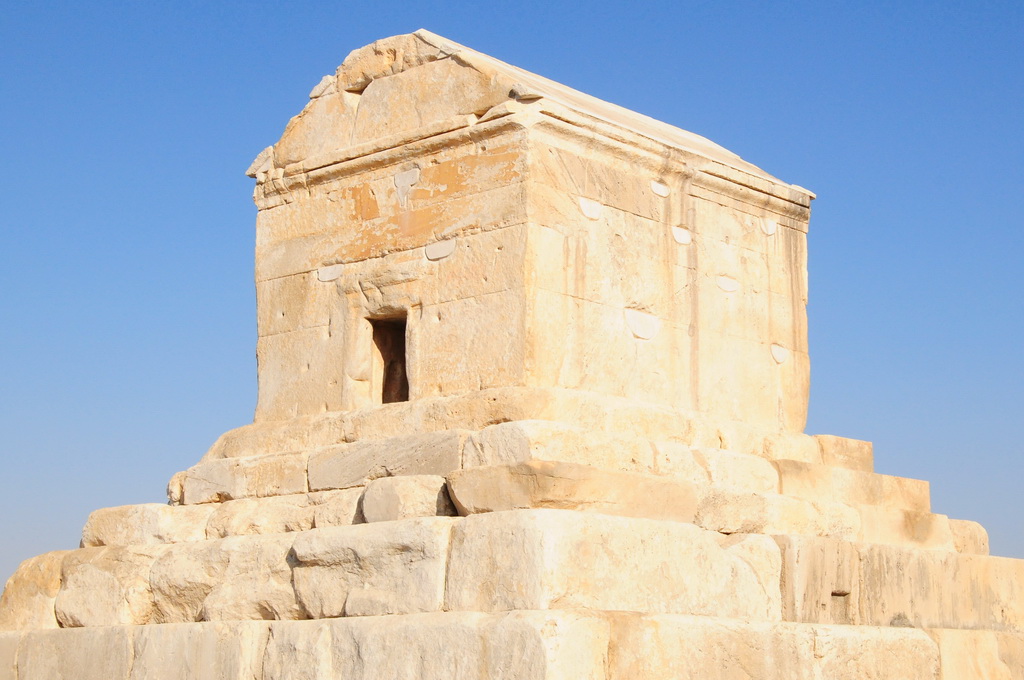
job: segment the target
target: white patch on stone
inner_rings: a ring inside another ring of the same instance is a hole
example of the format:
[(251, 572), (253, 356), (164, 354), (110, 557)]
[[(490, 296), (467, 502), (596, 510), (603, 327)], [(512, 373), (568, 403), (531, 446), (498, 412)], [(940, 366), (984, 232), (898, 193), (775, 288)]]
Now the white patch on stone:
[(411, 188), (420, 180), (420, 171), (419, 167), (414, 167), (396, 174), (394, 180), (397, 191), (400, 206), (404, 209), (408, 207), (408, 199)]
[(335, 264), (317, 269), (317, 279), (322, 282), (327, 282), (335, 280), (341, 276), (344, 268), (344, 264)]
[(671, 228), (673, 239), (679, 244), (684, 245), (688, 245), (692, 243), (692, 234), (690, 230), (684, 227), (677, 227), (675, 226)]
[(773, 235), (776, 233), (778, 225), (774, 219), (766, 218), (761, 219), (761, 230), (767, 235)]
[(601, 203), (585, 197), (579, 197), (579, 204), (581, 211), (587, 219), (596, 220), (600, 218), (603, 207)]
[(456, 245), (456, 238), (439, 241), (428, 244), (424, 247), (424, 252), (427, 259), (431, 261), (435, 261), (443, 259), (449, 256), (455, 251)]
[(740, 285), (737, 280), (728, 276), (722, 275), (717, 278), (717, 284), (719, 288), (726, 292), (734, 292), (739, 290)]
[(787, 348), (777, 344), (772, 344), (770, 349), (772, 356), (776, 363), (781, 364), (788, 360), (790, 352)]
[(625, 309), (625, 321), (632, 333), (637, 338), (647, 340), (651, 339), (660, 331), (661, 321), (658, 317), (648, 313), (633, 309)]
[(670, 187), (663, 183), (656, 180), (652, 180), (650, 185), (653, 193), (661, 197), (665, 197), (669, 196), (670, 192)]

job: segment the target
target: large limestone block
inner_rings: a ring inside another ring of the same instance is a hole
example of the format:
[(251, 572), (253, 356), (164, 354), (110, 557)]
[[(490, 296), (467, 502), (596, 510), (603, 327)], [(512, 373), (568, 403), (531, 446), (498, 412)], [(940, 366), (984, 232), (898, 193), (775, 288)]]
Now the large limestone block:
[(9, 630), (44, 629), (57, 628), (58, 624), (55, 612), (55, 601), (61, 585), (61, 564), (70, 551), (55, 551), (31, 558), (23, 562), (7, 582), (0, 600), (0, 631)]
[(22, 637), (21, 633), (8, 632), (6, 633), (0, 633), (0, 680), (17, 680), (17, 652)]
[(930, 511), (930, 492), (928, 482), (920, 480), (864, 472), (842, 468), (788, 460), (777, 460), (773, 462), (779, 472), (781, 493), (813, 501), (828, 500), (863, 505), (870, 505), (924, 512)]
[(133, 660), (133, 628), (126, 626), (105, 626), (88, 628), (35, 631), (24, 636), (18, 652), (18, 680), (128, 680)]
[(445, 477), (433, 475), (407, 475), (403, 476), (379, 478), (368, 483), (362, 498), (362, 511), (366, 522), (390, 521), (417, 517), (452, 516), (458, 514), (449, 497)]
[(853, 543), (832, 539), (786, 536), (776, 538), (782, 550), (782, 585), (784, 618), (792, 621), (943, 628), (971, 628), (1024, 631), (1024, 560), (958, 553), (948, 550), (930, 550), (874, 544)]
[(852, 540), (857, 538), (862, 530), (861, 517), (855, 508), (839, 503), (822, 501), (816, 502), (770, 493), (750, 493), (713, 489), (701, 497), (695, 520), (696, 524), (706, 529), (727, 534), (742, 533), (775, 535), (780, 534), (792, 534), (839, 537)]
[(989, 555), (989, 540), (987, 530), (980, 524), (974, 521), (949, 519), (949, 523), (953, 536), (955, 548), (958, 552), (982, 555)]
[(463, 431), (456, 430), (411, 435), (378, 440), (370, 440), (321, 449), (309, 455), (309, 484), (312, 491), (347, 488), (364, 485), (370, 480), (393, 475), (444, 475), (461, 467), (463, 444), (468, 433)]
[(707, 614), (774, 619), (781, 618), (779, 592), (780, 565), (778, 547), (765, 536), (722, 536), (688, 524), (557, 510), (520, 510), (468, 516), (454, 528), (447, 581), (446, 608), (450, 610), (491, 611), (518, 609), (560, 609), (581, 608)]
[(209, 508), (210, 514), (203, 538), (213, 539), (241, 535), (282, 533), (308, 530), (313, 527), (315, 511), (306, 494), (275, 496), (257, 499), (246, 498), (217, 504), (208, 504), (196, 506), (182, 506), (186, 508)]
[(307, 495), (313, 512), (313, 527), (320, 528), (338, 526), (346, 526), (363, 523), (365, 519), (362, 512), (361, 501), (364, 490), (363, 486), (346, 489), (318, 492), (312, 492)]
[(872, 442), (839, 437), (831, 435), (814, 435), (814, 439), (818, 441), (821, 451), (823, 464), (866, 472), (874, 471), (873, 450)]
[(214, 509), (211, 505), (195, 506), (171, 506), (153, 503), (148, 504), (121, 506), (97, 510), (90, 514), (83, 529), (82, 547), (154, 544), (201, 540), (205, 539), (207, 522)]
[(215, 460), (200, 463), (185, 471), (182, 483), (182, 502), (188, 505), (218, 502), (251, 497), (261, 497), (305, 493), (307, 489), (306, 454), (300, 453)]
[(153, 593), (150, 587), (150, 571), (154, 562), (169, 547), (161, 545), (140, 545), (85, 548), (69, 552), (64, 558), (61, 567), (61, 586), (55, 601), (56, 616), (62, 627), (75, 627), (147, 624), (152, 620), (154, 605)]
[(1024, 666), (1009, 664), (1009, 654), (1004, 657), (1001, 648), (999, 634), (992, 631), (979, 631), (939, 629), (927, 631), (938, 645), (941, 658), (941, 669), (940, 680), (1018, 680), (1024, 677)]
[(949, 519), (945, 516), (928, 512), (871, 506), (859, 506), (857, 509), (861, 516), (861, 530), (855, 540), (866, 543), (906, 546), (931, 549), (956, 550), (955, 536)]
[(702, 680), (874, 680), (938, 680), (938, 654), (934, 644), (921, 630), (797, 625), (669, 615), (647, 616), (624, 614), (612, 619), (613, 653), (609, 657), (608, 679), (672, 680), (682, 677), (698, 677)]
[(269, 623), (234, 621), (146, 626), (133, 630), (133, 661), (129, 680), (199, 680), (205, 678), (221, 680), (251, 680), (262, 677), (263, 652), (269, 635)]
[(697, 490), (691, 482), (635, 473), (607, 471), (589, 466), (570, 463), (533, 460), (513, 465), (475, 467), (453, 472), (448, 477), (452, 498), (461, 515), (518, 509), (539, 508), (581, 510), (611, 515), (692, 522), (697, 508)]
[(590, 465), (607, 470), (620, 470), (650, 472), (653, 467), (653, 453), (649, 442), (640, 437), (615, 433), (601, 432), (560, 422), (541, 420), (515, 420), (485, 427), (470, 438), (465, 449), (465, 467), (512, 464), (534, 460), (557, 461)]
[(313, 618), (394, 614), (440, 610), (444, 601), (445, 571), (452, 528), (457, 519), (432, 517), (313, 530), (297, 536), (294, 545), (295, 572), (294, 577), (295, 592), (306, 614)]
[(287, 619), (300, 618), (301, 613), (292, 584), (291, 546), (294, 539), (293, 533), (249, 536), (234, 536), (222, 539), (175, 545), (163, 553), (153, 566), (151, 576), (156, 623), (171, 623), (220, 620)]
[(609, 642), (607, 624), (598, 617), (575, 613), (546, 611), (491, 614), (457, 612), (274, 623), (265, 656), (262, 680), (318, 680), (322, 678), (418, 680), (442, 679), (461, 680), (606, 680), (605, 667)]

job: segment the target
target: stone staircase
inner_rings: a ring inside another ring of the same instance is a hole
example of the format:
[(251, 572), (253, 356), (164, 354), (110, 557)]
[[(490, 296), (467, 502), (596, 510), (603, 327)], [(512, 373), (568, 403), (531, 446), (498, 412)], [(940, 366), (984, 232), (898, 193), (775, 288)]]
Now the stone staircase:
[[(584, 430), (548, 421), (520, 421), (483, 428), (400, 436), (294, 452), (206, 460), (174, 478), (169, 503), (98, 509), (86, 521), (81, 548), (31, 558), (9, 581), (1, 603), (0, 678), (217, 678), (426, 677), (447, 667), (451, 677), (594, 678), (670, 677), (700, 658), (702, 678), (771, 677), (783, 667), (790, 678), (1024, 678), (1024, 561), (987, 556), (987, 537), (979, 525), (930, 513), (927, 482), (871, 473), (869, 444), (824, 437), (831, 447), (862, 452), (845, 467)], [(83, 669), (76, 660), (86, 649), (109, 649), (100, 663)], [(575, 460), (606, 460), (606, 468)], [(966, 657), (979, 669), (960, 669)], [(180, 651), (182, 665), (167, 662)]]

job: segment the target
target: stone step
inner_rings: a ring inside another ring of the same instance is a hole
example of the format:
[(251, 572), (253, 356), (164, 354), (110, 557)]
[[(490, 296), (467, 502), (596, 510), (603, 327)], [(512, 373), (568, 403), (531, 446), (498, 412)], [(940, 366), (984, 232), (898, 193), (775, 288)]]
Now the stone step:
[(4, 627), (84, 627), (211, 620), (353, 616), (445, 610), (489, 611), (575, 607), (735, 616), (774, 620), (781, 618), (779, 548), (768, 536), (725, 536), (685, 523), (621, 517), (564, 510), (515, 510), (460, 517), (433, 517), (159, 545), (89, 547), (54, 555), (40, 564), (29, 562), (11, 578), (3, 595), (4, 612), (0, 622)]
[(930, 487), (927, 481), (892, 476), (794, 460), (775, 460), (774, 464), (779, 473), (779, 493), (812, 501), (835, 501), (856, 505), (869, 505), (923, 512), (930, 512)]
[(423, 516), (449, 516), (457, 514), (449, 499), (445, 477), (427, 475), (376, 478), (365, 486), (345, 489), (191, 505), (142, 504), (101, 509), (90, 514), (83, 530), (81, 547), (145, 545), (194, 541), (244, 535), (281, 533)]
[(1024, 638), (1018, 633), (743, 621), (721, 618), (592, 611), (547, 611), (487, 613), (455, 612), (299, 621), (229, 621), (0, 633), (0, 680), (181, 680), (187, 678), (216, 678), (220, 680), (295, 680), (347, 678), (417, 680), (675, 680), (683, 675), (710, 680), (823, 680), (1019, 680), (1024, 677)]
[(963, 553), (844, 541), (839, 539), (802, 536), (776, 536), (782, 555), (782, 587), (784, 619), (797, 622), (1024, 631), (1024, 560)]
[[(650, 440), (638, 435), (589, 429), (555, 421), (519, 420), (491, 425), (478, 430), (446, 430), (327, 445), (288, 452), (252, 456), (238, 455), (251, 449), (229, 449), (235, 455), (219, 458), (209, 456), (195, 466), (175, 476), (168, 488), (172, 503), (189, 505), (358, 487), (382, 476), (417, 475), (445, 475), (456, 470), (478, 466), (507, 465), (537, 460), (582, 464), (609, 471), (651, 473), (706, 484), (735, 487), (754, 492), (779, 490), (781, 471), (787, 475), (786, 483), (800, 491), (799, 476), (811, 476), (810, 485), (820, 484), (825, 474), (813, 471), (838, 469), (833, 482), (862, 489), (860, 495), (887, 497), (888, 485), (871, 479), (871, 443), (834, 437), (791, 434), (767, 436), (757, 454), (697, 445), (676, 440)], [(801, 472), (796, 467), (802, 464), (809, 467)], [(776, 458), (779, 470), (771, 465)]]

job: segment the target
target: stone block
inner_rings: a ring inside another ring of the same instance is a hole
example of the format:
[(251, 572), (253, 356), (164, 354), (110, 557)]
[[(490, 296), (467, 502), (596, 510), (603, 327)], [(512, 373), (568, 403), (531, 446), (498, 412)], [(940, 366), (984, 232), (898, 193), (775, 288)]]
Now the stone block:
[(533, 460), (513, 465), (473, 467), (451, 473), (448, 478), (452, 499), (461, 515), (499, 511), (534, 508), (581, 510), (609, 515), (692, 522), (697, 508), (697, 490), (692, 482), (636, 473), (608, 471), (589, 466), (572, 463)]
[(317, 492), (312, 492), (307, 495), (313, 512), (314, 528), (320, 528), (336, 526), (347, 526), (364, 522), (361, 504), (362, 495), (364, 491), (364, 487), (354, 487), (346, 489)]
[(113, 546), (172, 543), (206, 539), (206, 523), (214, 509), (211, 505), (189, 506), (173, 506), (153, 503), (100, 509), (91, 513), (83, 529), (82, 538), (82, 547)]
[(953, 536), (956, 552), (983, 555), (989, 555), (989, 539), (986, 529), (980, 524), (974, 521), (949, 519), (949, 523)]
[(776, 538), (782, 550), (782, 579), (783, 609), (785, 620), (813, 623), (843, 623), (861, 625), (983, 629), (1024, 631), (1024, 560), (965, 554), (944, 550), (929, 550), (885, 545), (845, 542), (834, 539), (786, 536)]
[(536, 460), (556, 461), (589, 465), (606, 470), (619, 470), (649, 472), (654, 467), (652, 446), (643, 438), (622, 434), (596, 431), (559, 422), (540, 420), (515, 420), (485, 427), (470, 438), (465, 450), (464, 467), (504, 465)]
[(234, 458), (202, 462), (185, 471), (183, 483), (183, 502), (187, 505), (217, 502), (253, 497), (262, 497), (305, 493), (307, 488), (306, 455), (301, 453)]
[(860, 680), (938, 680), (938, 655), (934, 644), (921, 630), (799, 625), (671, 615), (644, 616), (633, 614), (623, 614), (613, 618), (611, 638), (614, 652), (609, 659), (607, 680), (642, 678), (646, 680), (673, 680), (680, 677), (698, 677), (702, 680), (775, 680), (821, 680), (825, 679)]
[(129, 680), (192, 680), (200, 678), (215, 678), (219, 680), (251, 680), (262, 677), (262, 664), (264, 651), (269, 634), (269, 622), (230, 621), (223, 622), (190, 623), (146, 626), (133, 630), (133, 660)]
[(175, 623), (218, 620), (293, 619), (301, 617), (292, 585), (292, 567), (290, 555), (294, 534), (272, 534), (250, 536), (235, 536), (222, 539), (174, 545), (156, 560), (151, 571), (155, 623)]
[(871, 442), (828, 435), (814, 435), (814, 439), (818, 442), (821, 450), (823, 464), (871, 473), (874, 469), (873, 452), (873, 446)]
[(933, 629), (927, 632), (937, 644), (941, 660), (940, 680), (1018, 680), (1024, 676), (1024, 666), (1010, 666), (1001, 653), (999, 635), (992, 631)]
[(0, 680), (17, 680), (17, 651), (23, 635), (19, 632), (5, 632), (0, 634)]
[(24, 635), (18, 654), (18, 680), (128, 680), (131, 670), (133, 654), (133, 629), (125, 626), (102, 626), (86, 628), (34, 631)]
[(718, 449), (699, 448), (694, 450), (694, 455), (707, 471), (710, 483), (717, 488), (758, 493), (777, 493), (779, 489), (779, 474), (770, 462), (759, 456)]
[(788, 621), (833, 624), (861, 624), (858, 607), (861, 585), (858, 550), (852, 543), (836, 538), (807, 539), (793, 536), (776, 536), (782, 555), (782, 604), (783, 618)]
[(545, 611), (490, 614), (467, 612), (422, 613), (403, 616), (344, 618), (318, 621), (274, 622), (264, 661), (264, 680), (318, 680), (322, 678), (387, 678), (395, 680), (428, 680), (436, 678), (459, 680), (606, 680), (605, 669), (609, 639), (607, 624), (599, 617), (582, 613)]
[(855, 540), (860, 542), (932, 549), (955, 550), (955, 539), (949, 519), (945, 516), (928, 512), (871, 506), (858, 506), (857, 509), (861, 516), (861, 529)]
[(84, 548), (66, 553), (61, 566), (61, 585), (55, 601), (55, 613), (60, 624), (63, 628), (124, 625), (139, 625), (149, 623), (153, 616), (154, 601), (150, 585), (150, 571), (155, 559), (169, 548), (164, 545), (143, 545)]
[(450, 431), (432, 432), (385, 439), (360, 441), (334, 447), (328, 447), (311, 453), (309, 459), (309, 483), (311, 491), (342, 489), (365, 485), (368, 481), (382, 477), (402, 475), (444, 475), (462, 466), (462, 447), (467, 433), (463, 431)]
[(408, 475), (404, 476), (379, 478), (368, 483), (362, 498), (362, 513), (367, 522), (389, 521), (417, 517), (453, 516), (457, 513), (448, 494), (445, 477), (433, 475)]
[(694, 523), (706, 529), (727, 534), (791, 534), (838, 537), (852, 540), (857, 538), (861, 529), (861, 519), (856, 509), (840, 503), (816, 502), (775, 494), (746, 493), (715, 489), (702, 496)]
[(857, 505), (869, 505), (925, 512), (930, 511), (930, 494), (928, 481), (905, 478), (788, 460), (777, 460), (773, 462), (779, 472), (781, 493), (813, 501), (836, 501)]
[(295, 592), (305, 614), (313, 618), (344, 616), (367, 616), (440, 610), (444, 599), (445, 570), (452, 527), (457, 519), (432, 517), (314, 530), (297, 535), (294, 545), (295, 572), (294, 577)]
[(454, 528), (447, 582), (446, 606), (447, 610), (496, 611), (518, 609), (566, 609), (579, 608), (725, 615), (775, 620), (781, 617), (779, 594), (780, 565), (778, 547), (766, 536), (725, 537), (688, 524), (557, 510), (520, 510), (468, 516)]
[(822, 452), (820, 443), (813, 437), (802, 433), (790, 432), (778, 432), (763, 437), (761, 451), (751, 453), (756, 453), (770, 460), (795, 460), (808, 463), (822, 464)]
[(242, 535), (283, 533), (308, 530), (314, 526), (314, 509), (310, 504), (306, 494), (283, 496), (274, 496), (258, 499), (247, 498), (220, 503), (184, 507), (209, 508), (211, 513), (205, 528), (204, 538), (214, 539)]
[(70, 551), (55, 551), (31, 558), (23, 562), (8, 580), (0, 600), (0, 631), (58, 628), (58, 623), (55, 612), (55, 601), (61, 585), (61, 564)]

